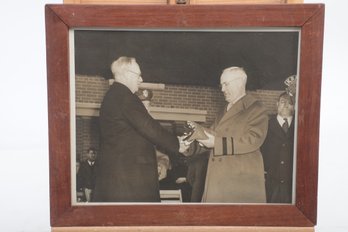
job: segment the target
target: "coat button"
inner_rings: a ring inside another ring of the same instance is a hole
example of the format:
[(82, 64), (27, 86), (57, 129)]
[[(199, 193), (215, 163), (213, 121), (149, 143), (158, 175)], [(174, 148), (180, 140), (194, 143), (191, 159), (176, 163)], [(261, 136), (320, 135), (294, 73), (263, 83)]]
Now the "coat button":
[(281, 145), (284, 147), (287, 145), (284, 143)]
[(282, 185), (285, 181), (284, 180), (280, 180), (280, 182)]
[(283, 164), (286, 162), (282, 161), (279, 163), (283, 165)]

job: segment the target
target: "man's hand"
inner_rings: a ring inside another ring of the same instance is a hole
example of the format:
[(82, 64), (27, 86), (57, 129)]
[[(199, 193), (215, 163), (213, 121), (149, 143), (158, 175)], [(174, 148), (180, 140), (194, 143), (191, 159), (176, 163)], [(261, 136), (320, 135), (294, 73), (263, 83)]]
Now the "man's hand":
[(158, 172), (159, 180), (161, 180), (167, 177), (167, 169), (165, 165), (161, 163), (158, 163)]
[(201, 140), (197, 140), (198, 142), (208, 148), (213, 148), (215, 144), (215, 137), (214, 135), (209, 133), (206, 131), (203, 132), (208, 136), (208, 139)]
[(187, 181), (186, 177), (180, 177), (178, 178), (177, 178), (175, 182), (177, 183), (175, 184), (181, 184), (187, 182)]

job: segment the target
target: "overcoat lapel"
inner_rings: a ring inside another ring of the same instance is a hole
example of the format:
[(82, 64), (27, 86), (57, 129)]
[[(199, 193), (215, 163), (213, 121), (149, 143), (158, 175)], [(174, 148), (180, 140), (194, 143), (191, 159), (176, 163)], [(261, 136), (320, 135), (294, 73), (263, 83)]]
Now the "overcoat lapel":
[(228, 120), (240, 112), (244, 109), (244, 105), (242, 100), (243, 98), (238, 101), (225, 113), (217, 124), (218, 125), (222, 124), (223, 122)]

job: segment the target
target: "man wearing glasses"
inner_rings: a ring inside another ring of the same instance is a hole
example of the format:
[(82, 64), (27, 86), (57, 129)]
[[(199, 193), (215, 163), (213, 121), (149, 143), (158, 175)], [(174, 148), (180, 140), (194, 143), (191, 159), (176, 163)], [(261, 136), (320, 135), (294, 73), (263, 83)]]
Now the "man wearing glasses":
[(208, 164), (202, 201), (207, 202), (240, 203), (266, 203), (263, 161), (260, 148), (266, 137), (268, 126), (268, 117), (265, 109), (261, 103), (245, 91), (247, 80), (247, 76), (243, 68), (237, 67), (231, 67), (224, 70), (220, 79), (221, 89), (227, 102), (223, 112), (216, 118), (215, 122), (210, 129), (203, 129), (208, 138), (202, 139), (196, 139), (200, 146), (198, 146), (192, 143), (186, 153), (188, 155), (202, 153), (208, 149), (210, 150), (210, 154)]
[(128, 57), (121, 57), (112, 63), (111, 68), (115, 81), (110, 87), (103, 99), (100, 110), (100, 133), (101, 149), (99, 157), (99, 166), (97, 172), (94, 200), (96, 202), (160, 202), (158, 175), (156, 157), (154, 145), (161, 147), (170, 153), (175, 153), (179, 151), (179, 141), (177, 137), (167, 131), (155, 120), (151, 117), (139, 98), (134, 93), (139, 90), (139, 85), (143, 80), (141, 76), (141, 71), (135, 59)]

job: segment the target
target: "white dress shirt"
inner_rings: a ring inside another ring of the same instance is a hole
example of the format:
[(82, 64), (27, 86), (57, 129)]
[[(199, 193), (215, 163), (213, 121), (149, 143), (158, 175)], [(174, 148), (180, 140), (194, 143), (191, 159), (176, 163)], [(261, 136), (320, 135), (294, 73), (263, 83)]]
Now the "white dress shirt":
[(285, 117), (283, 117), (278, 114), (277, 116), (277, 120), (278, 122), (281, 126), (283, 125), (285, 121), (284, 118), (287, 118), (288, 124), (289, 126), (289, 128), (292, 122), (293, 116)]

